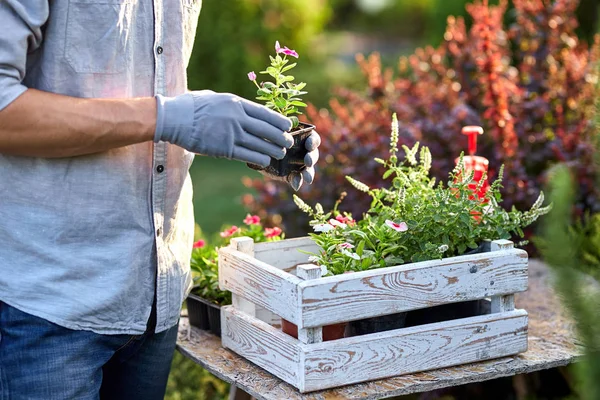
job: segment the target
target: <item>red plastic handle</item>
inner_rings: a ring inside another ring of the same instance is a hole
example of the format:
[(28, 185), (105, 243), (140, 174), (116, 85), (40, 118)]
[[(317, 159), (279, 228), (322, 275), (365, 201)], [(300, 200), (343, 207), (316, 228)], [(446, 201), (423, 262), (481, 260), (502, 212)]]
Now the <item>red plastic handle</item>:
[(477, 148), (477, 136), (483, 134), (483, 128), (479, 126), (466, 126), (462, 128), (462, 134), (468, 136), (468, 151), (469, 155), (475, 155)]

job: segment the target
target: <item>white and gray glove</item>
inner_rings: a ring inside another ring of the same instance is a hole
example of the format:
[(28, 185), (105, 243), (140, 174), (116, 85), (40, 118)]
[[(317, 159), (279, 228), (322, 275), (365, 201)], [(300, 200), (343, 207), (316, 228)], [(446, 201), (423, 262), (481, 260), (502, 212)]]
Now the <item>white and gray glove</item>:
[(287, 149), (293, 145), (293, 137), (287, 132), (293, 125), (288, 118), (265, 107), (232, 94), (204, 90), (191, 92), (174, 97), (164, 97), (157, 94), (157, 121), (154, 142), (165, 141), (179, 146), (195, 153), (221, 158), (233, 159), (268, 167), (271, 158), (280, 159), (284, 157)]

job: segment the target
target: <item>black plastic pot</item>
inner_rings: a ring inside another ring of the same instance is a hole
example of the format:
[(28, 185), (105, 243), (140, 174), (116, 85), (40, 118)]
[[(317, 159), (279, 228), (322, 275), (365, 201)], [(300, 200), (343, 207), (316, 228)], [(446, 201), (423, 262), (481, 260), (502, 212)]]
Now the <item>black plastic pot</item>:
[(221, 326), (220, 311), (221, 307), (199, 296), (190, 293), (187, 298), (186, 301), (188, 312), (188, 316), (190, 324), (200, 329), (209, 331), (215, 335), (221, 337)]
[(306, 139), (310, 136), (315, 127), (316, 126), (300, 122), (298, 127), (294, 130), (290, 132), (294, 139), (294, 143), (292, 147), (288, 149), (285, 158), (278, 160), (272, 158), (269, 166), (265, 168), (254, 164), (247, 164), (250, 168), (268, 173), (268, 174), (281, 177), (285, 177), (289, 175), (293, 172), (299, 172), (306, 168), (304, 162), (304, 158), (307, 153), (305, 146)]
[(350, 322), (348, 326), (348, 336), (355, 336), (403, 328), (404, 327), (407, 313), (403, 312), (404, 313), (398, 313), (382, 316), (369, 318)]

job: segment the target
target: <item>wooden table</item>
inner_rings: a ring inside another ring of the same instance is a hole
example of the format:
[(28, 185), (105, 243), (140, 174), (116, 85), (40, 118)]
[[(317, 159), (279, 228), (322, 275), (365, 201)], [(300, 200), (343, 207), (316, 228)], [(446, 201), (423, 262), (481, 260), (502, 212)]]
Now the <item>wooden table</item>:
[(529, 312), (529, 326), (528, 351), (520, 355), (454, 367), (407, 375), (301, 395), (296, 389), (265, 371), (233, 353), (221, 347), (220, 339), (208, 333), (189, 326), (186, 318), (181, 319), (177, 347), (180, 352), (219, 378), (235, 385), (255, 398), (269, 400), (296, 399), (317, 400), (350, 399), (378, 399), (421, 392), (542, 370), (570, 364), (578, 358), (581, 352), (575, 343), (572, 322), (566, 317), (558, 299), (550, 286), (550, 276), (547, 266), (536, 260), (530, 260), (529, 283), (529, 291), (516, 295), (516, 306)]

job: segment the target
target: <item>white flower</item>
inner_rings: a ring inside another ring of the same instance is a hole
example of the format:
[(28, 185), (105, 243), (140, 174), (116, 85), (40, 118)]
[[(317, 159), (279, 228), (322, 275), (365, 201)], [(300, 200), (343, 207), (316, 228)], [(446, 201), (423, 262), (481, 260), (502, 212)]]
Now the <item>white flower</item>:
[(341, 252), (342, 254), (355, 260), (360, 260), (361, 258), (358, 254), (354, 253), (351, 252), (345, 249), (342, 249)]
[(326, 223), (327, 224), (317, 224), (313, 226), (313, 230), (316, 232), (328, 232), (334, 229), (334, 226), (330, 224)]
[(355, 247), (355, 246), (350, 243), (346, 242), (338, 245), (338, 247), (340, 250), (343, 249), (351, 249)]
[(322, 265), (320, 266), (321, 270), (321, 276), (326, 276), (329, 272), (326, 266)]
[(493, 212), (495, 207), (491, 204), (489, 204), (484, 207), (483, 208), (483, 213), (484, 215), (489, 214)]
[(335, 219), (330, 219), (329, 222), (329, 224), (335, 227), (347, 228), (346, 227), (348, 226), (346, 224), (339, 221)]
[(393, 229), (398, 232), (404, 232), (408, 230), (408, 225), (404, 222), (397, 223), (393, 221), (389, 220), (386, 220), (385, 223), (387, 226)]
[(309, 256), (308, 261), (312, 263), (316, 263), (320, 260), (318, 256)]
[(443, 244), (439, 246), (438, 249), (439, 252), (442, 253), (446, 252), (448, 249), (449, 248), (448, 245), (444, 244)]

